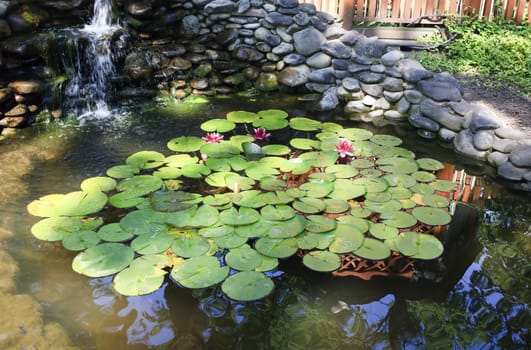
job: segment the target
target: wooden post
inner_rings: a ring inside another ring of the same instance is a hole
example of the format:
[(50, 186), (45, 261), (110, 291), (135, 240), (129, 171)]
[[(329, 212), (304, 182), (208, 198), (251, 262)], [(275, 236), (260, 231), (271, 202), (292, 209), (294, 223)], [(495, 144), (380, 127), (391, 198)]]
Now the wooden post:
[(347, 30), (351, 30), (354, 16), (354, 0), (343, 0), (342, 9), (342, 15), (343, 23), (342, 27)]

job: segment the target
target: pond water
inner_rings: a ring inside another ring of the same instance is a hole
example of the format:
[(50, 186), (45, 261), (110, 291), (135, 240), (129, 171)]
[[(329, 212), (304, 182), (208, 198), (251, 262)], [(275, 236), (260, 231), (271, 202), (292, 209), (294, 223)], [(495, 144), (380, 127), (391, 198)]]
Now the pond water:
[[(339, 278), (307, 271), (297, 258), (284, 261), (274, 274), (275, 288), (271, 296), (256, 302), (236, 302), (228, 300), (218, 289), (192, 290), (182, 288), (169, 281), (153, 294), (136, 297), (123, 297), (112, 290), (112, 277), (90, 279), (71, 270), (71, 262), (76, 253), (65, 250), (61, 245), (39, 241), (31, 235), (30, 228), (39, 219), (26, 213), (26, 204), (46, 194), (76, 191), (84, 178), (103, 175), (109, 167), (123, 163), (127, 156), (140, 150), (153, 150), (169, 155), (166, 144), (171, 138), (184, 135), (202, 135), (198, 124), (206, 119), (225, 116), (228, 111), (282, 108), (292, 116), (307, 116), (329, 121), (339, 121), (341, 116), (310, 113), (295, 97), (270, 95), (259, 97), (239, 96), (235, 98), (197, 99), (195, 104), (162, 106), (149, 101), (125, 103), (115, 111), (112, 119), (80, 124), (70, 119), (51, 124), (28, 128), (0, 145), (0, 248), (12, 256), (17, 267), (14, 294), (27, 294), (40, 306), (39, 321), (25, 319), (28, 313), (16, 312), (9, 315), (10, 323), (26, 326), (40, 322), (61, 325), (74, 346), (84, 349), (387, 349), (525, 349), (529, 340), (531, 263), (530, 209), (528, 196), (512, 192), (483, 175), (483, 167), (463, 160), (434, 142), (422, 141), (405, 125), (372, 126), (350, 122), (354, 126), (399, 136), (418, 157), (429, 156), (464, 170), (475, 186), (475, 196), (470, 196), (469, 203), (457, 203), (454, 222), (448, 230), (443, 270), (432, 272), (439, 282), (414, 282), (398, 278), (377, 278), (367, 281), (351, 277)], [(11, 327), (5, 324), (0, 327), (0, 344), (15, 348), (21, 348), (1, 329)], [(0, 294), (0, 306), (8, 303), (7, 295)]]

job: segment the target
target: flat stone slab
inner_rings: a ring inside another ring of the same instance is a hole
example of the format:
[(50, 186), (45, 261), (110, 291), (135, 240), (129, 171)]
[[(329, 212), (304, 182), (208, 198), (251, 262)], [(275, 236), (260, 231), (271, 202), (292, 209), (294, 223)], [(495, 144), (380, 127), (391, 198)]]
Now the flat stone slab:
[(516, 167), (510, 162), (505, 162), (498, 167), (498, 175), (506, 179), (516, 181), (521, 181), (529, 169), (522, 168)]
[(512, 164), (518, 167), (527, 168), (531, 168), (531, 145), (525, 144), (515, 147), (511, 152), (509, 158)]
[(426, 99), (420, 103), (420, 110), (422, 114), (431, 119), (437, 122), (444, 127), (457, 132), (461, 130), (463, 125), (463, 118), (457, 115), (450, 113), (447, 108), (430, 101)]
[(448, 101), (459, 101), (463, 99), (461, 93), (454, 83), (448, 81), (435, 79), (427, 79), (418, 81), (417, 85), (417, 89), (423, 94), (432, 99), (439, 102)]
[(453, 142), (455, 150), (459, 153), (472, 158), (484, 160), (487, 156), (487, 152), (479, 150), (475, 148), (473, 143), (474, 135), (470, 130), (466, 129), (461, 131), (454, 137)]
[(509, 127), (501, 127), (495, 130), (495, 134), (501, 138), (507, 139), (518, 140), (527, 138), (531, 136), (517, 129)]

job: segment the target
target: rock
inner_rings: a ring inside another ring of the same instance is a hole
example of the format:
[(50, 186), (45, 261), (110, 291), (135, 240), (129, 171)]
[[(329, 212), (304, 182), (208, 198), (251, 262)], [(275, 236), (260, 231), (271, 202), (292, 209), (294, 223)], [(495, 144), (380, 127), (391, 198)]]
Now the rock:
[(508, 155), (504, 153), (500, 152), (493, 152), (488, 155), (487, 160), (489, 163), (497, 167), (498, 167), (502, 164), (508, 161)]
[(440, 128), (438, 132), (438, 135), (439, 139), (445, 142), (450, 142), (454, 139), (457, 134), (457, 133), (451, 130), (444, 128)]
[(453, 144), (456, 151), (457, 152), (466, 156), (473, 158), (482, 160), (486, 158), (488, 152), (478, 150), (474, 147), (473, 140), (474, 134), (470, 130), (466, 129), (467, 130), (463, 130), (456, 135), (453, 140)]
[(195, 78), (190, 80), (190, 85), (193, 89), (204, 90), (208, 88), (209, 86), (209, 84), (208, 79), (204, 78)]
[(349, 73), (357, 73), (370, 70), (370, 66), (368, 65), (357, 64), (353, 63), (349, 63), (348, 70)]
[(261, 27), (257, 29), (256, 30), (254, 34), (255, 38), (260, 41), (263, 41), (272, 46), (276, 46), (280, 44), (281, 43), (281, 39), (279, 35), (274, 34), (269, 30), (262, 27)]
[(396, 92), (404, 91), (403, 90), (403, 80), (401, 79), (390, 77), (385, 77), (385, 78), (382, 83), (382, 86), (385, 91)]
[(238, 7), (235, 2), (228, 0), (215, 0), (207, 3), (204, 8), (204, 12), (209, 15), (212, 14), (227, 13), (231, 13), (237, 11)]
[(360, 84), (358, 80), (350, 77), (346, 77), (348, 78), (343, 79), (342, 84), (343, 87), (348, 91), (352, 92), (356, 92), (361, 90)]
[[(24, 104), (18, 104), (12, 108), (8, 111), (3, 114), (7, 117), (21, 117), (25, 116), (28, 111), (28, 107)], [(9, 126), (12, 127), (14, 126)]]
[(336, 86), (333, 84), (329, 84), (310, 82), (312, 83), (309, 83), (305, 84), (306, 89), (307, 89), (310, 91), (317, 92), (323, 94), (323, 93)]
[(460, 101), (462, 98), (461, 92), (456, 88), (454, 84), (447, 81), (443, 81), (436, 79), (427, 79), (418, 81), (417, 85), (417, 89), (423, 94), (428, 97), (436, 101), (442, 102), (443, 101)]
[(398, 112), (402, 114), (406, 114), (409, 110), (410, 106), (410, 104), (405, 97), (402, 97), (398, 102), (396, 108)]
[(430, 71), (426, 70), (417, 60), (409, 59), (403, 59), (398, 61), (393, 67), (401, 74), (405, 81), (412, 83), (416, 83), (421, 80), (430, 78), (434, 75)]
[(528, 170), (529, 169), (520, 168), (515, 166), (510, 162), (505, 162), (499, 166), (497, 172), (500, 177), (510, 180), (515, 181), (521, 181)]
[(272, 51), (275, 54), (283, 56), (288, 54), (292, 53), (294, 49), (293, 45), (283, 42), (281, 44), (273, 48)]
[(294, 16), (293, 19), (294, 23), (298, 25), (298, 26), (305, 27), (310, 22), (310, 18), (307, 13), (301, 12), (300, 12)]
[(436, 132), (440, 129), (440, 127), (438, 123), (429, 118), (424, 117), (419, 113), (413, 113), (409, 116), (408, 120), (410, 124), (417, 128), (424, 129), (429, 131)]
[(462, 124), (463, 122), (462, 117), (449, 113), (446, 108), (434, 103), (429, 100), (423, 100), (420, 105), (420, 110), (422, 114), (431, 119), (437, 122), (444, 127), (457, 132), (461, 130)]
[(383, 89), (381, 85), (377, 84), (369, 84), (361, 83), (360, 85), (363, 92), (374, 97), (382, 97), (383, 95)]
[(405, 90), (404, 93), (405, 98), (411, 103), (415, 104), (419, 104), (421, 103), (423, 99), (423, 95), (419, 92), (416, 90)]
[(201, 27), (200, 22), (197, 16), (191, 15), (190, 15), (183, 18), (179, 27), (179, 33), (182, 37), (187, 38), (193, 38), (199, 35), (199, 34)]
[(139, 18), (146, 18), (150, 15), (152, 11), (152, 7), (149, 1), (145, 0), (144, 1), (140, 0), (137, 0), (133, 1), (128, 1), (126, 8), (126, 11), (133, 16)]
[(395, 103), (399, 101), (404, 95), (404, 93), (402, 92), (395, 92), (385, 91), (384, 89), (383, 96), (391, 103)]
[[(510, 153), (518, 144), (516, 140), (508, 139), (503, 139), (496, 136), (494, 138), (493, 149), (500, 152), (506, 153)], [(494, 130), (497, 131), (498, 129)]]
[(340, 41), (349, 46), (354, 46), (357, 41), (362, 37), (364, 37), (363, 35), (356, 31), (352, 30), (351, 31), (345, 32), (339, 39)]
[(293, 35), (294, 41), (294, 45), (297, 52), (303, 55), (308, 56), (320, 51), (321, 45), (325, 43), (326, 39), (323, 34), (314, 28), (307, 28), (297, 32)]
[(508, 127), (501, 127), (496, 129), (495, 130), (495, 134), (500, 137), (505, 139), (518, 140), (527, 138), (529, 136), (523, 132), (514, 128)]
[(0, 127), (9, 128), (16, 128), (21, 126), (25, 121), (26, 120), (24, 116), (14, 116), (12, 117), (5, 117), (1, 119), (0, 120)]
[(364, 83), (371, 84), (376, 84), (381, 82), (385, 79), (385, 75), (384, 74), (376, 73), (368, 71), (364, 71), (359, 74), (359, 80)]
[(319, 69), (329, 67), (332, 61), (332, 58), (328, 55), (321, 52), (319, 52), (312, 55), (306, 59), (306, 64), (311, 67), (314, 68)]
[(176, 57), (172, 59), (171, 59), (169, 63), (168, 62), (168, 67), (174, 70), (183, 71), (189, 70), (192, 66), (192, 62), (184, 58), (180, 57)]
[(14, 96), (11, 89), (9, 88), (3, 88), (1, 89), (0, 90), (0, 104), (3, 103)]
[(347, 60), (339, 59), (333, 59), (332, 62), (332, 67), (336, 70), (347, 71), (348, 69), (349, 63)]
[(390, 108), (391, 107), (389, 102), (383, 97), (382, 97), (377, 100), (376, 100), (374, 104), (374, 108), (386, 110), (389, 110)]
[(293, 17), (277, 12), (271, 12), (266, 15), (265, 19), (266, 21), (274, 26), (288, 26), (292, 24), (293, 22)]
[(372, 107), (376, 103), (377, 99), (369, 95), (367, 95), (362, 99), (362, 103), (367, 106)]
[(237, 41), (239, 34), (238, 30), (234, 29), (228, 29), (220, 32), (216, 35), (215, 41), (219, 44), (223, 46), (228, 46), (232, 44)]
[(407, 116), (395, 110), (386, 110), (384, 113), (384, 118), (389, 120), (398, 121), (406, 120), (407, 118)]
[(292, 53), (283, 57), (283, 61), (288, 65), (293, 66), (300, 65), (307, 61), (305, 56), (296, 53)]
[(394, 65), (400, 60), (405, 57), (404, 53), (398, 50), (394, 50), (385, 54), (381, 57), (381, 61), (383, 65), (390, 67)]
[(352, 49), (344, 44), (339, 40), (330, 40), (323, 43), (321, 47), (321, 51), (333, 57), (343, 59), (349, 59), (352, 54)]
[(24, 33), (31, 32), (38, 28), (42, 24), (49, 20), (49, 14), (45, 11), (35, 6), (25, 6), (13, 12), (9, 12), (6, 19), (9, 25), (10, 29), (13, 33)]
[(260, 90), (261, 91), (274, 91), (279, 89), (277, 74), (275, 73), (261, 73), (258, 78), (256, 82), (256, 88)]
[(18, 94), (24, 95), (28, 94), (41, 93), (43, 89), (43, 85), (41, 81), (35, 80), (17, 80), (19, 81), (14, 81), (8, 84), (8, 87), (12, 89)]
[(472, 109), (472, 108), (471, 104), (463, 100), (462, 100), (458, 102), (453, 101), (448, 103), (448, 104), (453, 111), (458, 114), (462, 116), (463, 116)]
[(312, 71), (309, 75), (309, 80), (313, 82), (319, 83), (330, 84), (334, 83), (335, 81), (334, 69), (330, 67), (329, 68), (325, 68)]
[(281, 84), (291, 87), (300, 86), (305, 84), (309, 81), (310, 69), (307, 65), (300, 65), (298, 66), (290, 66), (283, 69), (280, 73), (278, 79)]
[(329, 91), (324, 94), (322, 98), (319, 102), (316, 107), (319, 111), (331, 111), (336, 109), (339, 103), (339, 100), (335, 91)]
[(366, 106), (362, 101), (350, 101), (345, 105), (344, 110), (347, 113), (364, 113), (370, 111), (370, 107)]
[(481, 104), (476, 104), (478, 105), (473, 105), (473, 113), (471, 121), (469, 126), (472, 131), (476, 132), (479, 130), (483, 130), (496, 129), (502, 126), (502, 122), (491, 109)]
[(258, 50), (251, 46), (247, 45), (239, 45), (232, 53), (232, 57), (241, 61), (248, 62), (248, 61), (252, 62), (256, 62), (261, 60), (264, 58), (264, 54), (258, 51)]
[(509, 155), (509, 159), (514, 166), (518, 167), (527, 168), (531, 168), (531, 144), (521, 144), (514, 148)]
[(474, 147), (479, 150), (484, 151), (488, 150), (492, 148), (494, 143), (494, 134), (492, 131), (488, 130), (481, 130), (474, 134), (473, 144), (474, 142)]
[(310, 24), (316, 29), (321, 32), (324, 32), (328, 26), (328, 24), (324, 21), (322, 21), (319, 17), (315, 16), (311, 16), (313, 17), (310, 17)]
[(346, 32), (346, 31), (342, 26), (337, 23), (335, 23), (327, 27), (324, 33), (323, 33), (328, 40), (333, 40), (338, 39), (343, 36)]
[(354, 47), (357, 54), (363, 56), (370, 58), (379, 58), (383, 56), (386, 52), (388, 45), (385, 41), (379, 40), (376, 38), (368, 38), (362, 35), (356, 42)]

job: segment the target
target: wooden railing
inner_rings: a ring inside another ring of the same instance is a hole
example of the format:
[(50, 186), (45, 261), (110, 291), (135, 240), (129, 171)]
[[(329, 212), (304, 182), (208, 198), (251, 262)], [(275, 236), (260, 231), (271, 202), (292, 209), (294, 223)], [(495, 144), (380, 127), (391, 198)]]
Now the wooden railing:
[(351, 28), (353, 22), (373, 22), (386, 23), (409, 24), (425, 16), (430, 16), (435, 23), (441, 20), (440, 15), (453, 15), (476, 16), (481, 19), (494, 20), (500, 17), (518, 24), (526, 21), (531, 24), (531, 0), (525, 0), (300, 0), (300, 2), (313, 3), (318, 10), (330, 13), (343, 21), (343, 27)]

